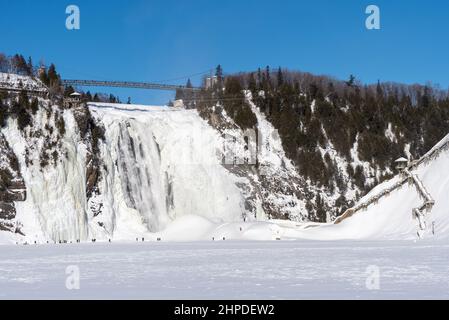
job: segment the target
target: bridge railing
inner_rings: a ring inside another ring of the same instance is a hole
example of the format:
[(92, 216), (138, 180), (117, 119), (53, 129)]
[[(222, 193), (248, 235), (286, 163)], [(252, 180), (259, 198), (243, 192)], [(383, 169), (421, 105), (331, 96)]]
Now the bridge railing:
[(62, 81), (63, 85), (68, 86), (80, 86), (103, 87), (117, 87), (128, 88), (160, 90), (166, 90), (171, 91), (180, 90), (199, 91), (202, 89), (198, 87), (189, 87), (178, 85), (161, 84), (153, 83), (140, 82), (118, 81), (108, 81), (86, 80), (72, 80), (66, 79)]

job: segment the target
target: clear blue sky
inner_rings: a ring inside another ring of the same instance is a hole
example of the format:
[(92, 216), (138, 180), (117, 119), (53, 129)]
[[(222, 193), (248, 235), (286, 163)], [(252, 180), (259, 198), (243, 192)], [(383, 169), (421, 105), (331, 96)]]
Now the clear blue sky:
[[(34, 58), (36, 62), (42, 58), (48, 63), (53, 61), (64, 78), (114, 79), (136, 81), (156, 81), (177, 78), (207, 70), (221, 63), (226, 73), (252, 70), (268, 65), (329, 75), (346, 79), (351, 72), (364, 82), (387, 81), (391, 80), (408, 83), (424, 83), (430, 81), (444, 88), (449, 87), (449, 0), (381, 0), (366, 1), (360, 0), (225, 0), (158, 1), (152, 0), (103, 1), (99, 0), (47, 0), (43, 1), (25, 0), (0, 0), (0, 51), (9, 55), (17, 52)], [(120, 95), (123, 101), (130, 95), (135, 103), (164, 103), (171, 97), (172, 93), (128, 90), (102, 89)], [(65, 10), (68, 4), (77, 4), (81, 11), (81, 30), (69, 32), (65, 27)], [(371, 3), (381, 8), (381, 30), (370, 31), (365, 28), (365, 8)], [(199, 77), (193, 77), (194, 84), (199, 84)], [(183, 79), (171, 83), (186, 83)]]

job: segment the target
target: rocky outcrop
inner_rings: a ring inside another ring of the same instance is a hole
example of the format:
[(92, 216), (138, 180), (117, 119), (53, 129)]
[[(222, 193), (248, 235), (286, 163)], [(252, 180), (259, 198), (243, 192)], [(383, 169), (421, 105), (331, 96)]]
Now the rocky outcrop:
[(93, 118), (87, 106), (85, 105), (81, 105), (73, 110), (74, 117), (78, 127), (81, 138), (87, 147), (86, 164), (86, 194), (90, 209), (93, 213), (95, 217), (101, 214), (103, 204), (98, 202), (95, 198), (100, 194), (98, 186), (101, 180), (101, 167), (103, 164), (100, 156), (99, 147), (100, 140), (104, 140), (104, 130)]
[(307, 185), (285, 154), (282, 148), (282, 143), (274, 128), (261, 113), (259, 109), (248, 100), (251, 110), (257, 118), (257, 124), (253, 130), (242, 130), (226, 112), (223, 108), (218, 105), (210, 107), (199, 108), (199, 115), (223, 136), (225, 146), (222, 151), (224, 155), (223, 166), (233, 174), (240, 178), (237, 185), (245, 197), (245, 208), (247, 212), (252, 214), (254, 218), (261, 219), (268, 218), (301, 221), (307, 218), (305, 211), (306, 200), (314, 196), (307, 189)]
[(10, 147), (3, 134), (0, 133), (0, 230), (20, 233), (20, 227), (15, 223), (16, 213), (15, 202), (24, 201), (26, 200), (26, 188), (25, 183), (21, 175), (18, 161), (16, 156)]

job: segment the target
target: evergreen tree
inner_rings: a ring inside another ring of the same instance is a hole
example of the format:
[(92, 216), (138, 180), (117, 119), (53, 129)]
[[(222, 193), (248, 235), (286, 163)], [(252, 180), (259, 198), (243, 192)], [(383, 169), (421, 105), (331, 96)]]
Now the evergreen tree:
[(7, 113), (7, 108), (3, 103), (1, 98), (0, 100), (0, 128), (2, 128), (6, 125)]
[(33, 58), (29, 57), (27, 65), (27, 70), (28, 76), (33, 76), (33, 67), (34, 69), (33, 64), (32, 59)]
[(11, 64), (14, 70), (12, 71), (15, 72), (15, 73), (27, 75), (28, 73), (28, 68), (27, 63), (26, 61), (22, 55), (17, 54), (15, 55), (14, 55), (11, 61)]
[(320, 195), (317, 195), (316, 202), (316, 213), (317, 221), (322, 223), (326, 223), (327, 222), (327, 218), (326, 209), (323, 201)]
[[(187, 109), (191, 109), (195, 108), (195, 98), (194, 94), (192, 90), (183, 90), (181, 96)], [(193, 86), (190, 79), (188, 79), (186, 84), (186, 88), (190, 89), (194, 87)]]
[(381, 84), (379, 79), (377, 84), (376, 91), (378, 100), (383, 100), (383, 90)]
[(35, 115), (37, 112), (39, 107), (39, 103), (37, 98), (33, 98), (30, 104), (30, 109), (33, 115)]
[(277, 75), (277, 83), (280, 88), (284, 83), (283, 73), (282, 72), (281, 67), (279, 67)]
[(346, 81), (346, 85), (349, 87), (353, 87), (355, 84), (356, 80), (355, 76), (351, 74), (348, 81)]
[(243, 88), (238, 78), (236, 77), (230, 77), (226, 79), (225, 93), (224, 98), (222, 102), (227, 113), (235, 122), (242, 130), (253, 128), (257, 125), (257, 119), (255, 115), (246, 101), (243, 92)]
[(216, 67), (216, 71), (215, 75), (217, 78), (217, 86), (220, 90), (223, 86), (224, 79), (223, 74), (223, 70), (221, 65), (219, 65)]
[(26, 92), (24, 90), (20, 92), (19, 97), (18, 104), (23, 108), (26, 110), (29, 110), (30, 105), (28, 96)]
[(17, 118), (17, 121), (19, 129), (23, 131), (26, 127), (32, 125), (32, 119), (29, 113), (28, 114), (28, 110), (30, 110), (30, 106), (28, 97), (25, 91), (21, 91), (19, 95), (19, 97), (18, 102), (14, 104), (12, 109), (14, 113)]
[(254, 73), (251, 73), (249, 77), (248, 85), (248, 89), (252, 92), (253, 97), (256, 97), (257, 95), (257, 84), (254, 75)]
[(427, 86), (424, 87), (424, 92), (421, 98), (421, 104), (422, 108), (426, 108), (425, 109), (429, 108), (429, 107), (431, 103), (431, 91), (429, 87)]
[(266, 66), (266, 80), (270, 86), (271, 83), (271, 74), (270, 67), (268, 66)]
[(39, 76), (40, 81), (47, 86), (49, 86), (50, 83), (49, 80), (48, 74), (46, 69), (45, 68), (41, 68), (41, 70)]
[(71, 86), (67, 86), (66, 88), (65, 86), (64, 92), (64, 96), (67, 97), (68, 97), (75, 92), (74, 88)]
[(2, 53), (0, 53), (0, 72), (5, 72), (5, 73), (9, 72), (9, 61), (7, 57)]
[(48, 82), (49, 86), (59, 86), (60, 84), (60, 78), (57, 72), (56, 73), (56, 68), (54, 64), (51, 64), (48, 70)]

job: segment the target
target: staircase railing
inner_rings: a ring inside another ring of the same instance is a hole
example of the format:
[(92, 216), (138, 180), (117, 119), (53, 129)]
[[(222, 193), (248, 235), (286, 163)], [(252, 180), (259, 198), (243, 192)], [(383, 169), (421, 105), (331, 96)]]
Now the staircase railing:
[(412, 174), (411, 171), (428, 162), (438, 157), (441, 153), (449, 148), (449, 134), (443, 140), (417, 161), (412, 162), (401, 174), (402, 178), (398, 182), (383, 190), (377, 194), (349, 209), (334, 221), (334, 224), (338, 224), (350, 217), (354, 215), (361, 210), (366, 210), (371, 204), (375, 204), (382, 198), (389, 195), (394, 191), (398, 189), (408, 182), (412, 182), (415, 186), (420, 196), (424, 199), (424, 203), (419, 207), (413, 209), (413, 216), (417, 218), (419, 222), (419, 226), (421, 230), (426, 230), (426, 225), (424, 217), (426, 213), (430, 213), (435, 204), (435, 201), (429, 192), (428, 192), (423, 183), (416, 174)]

